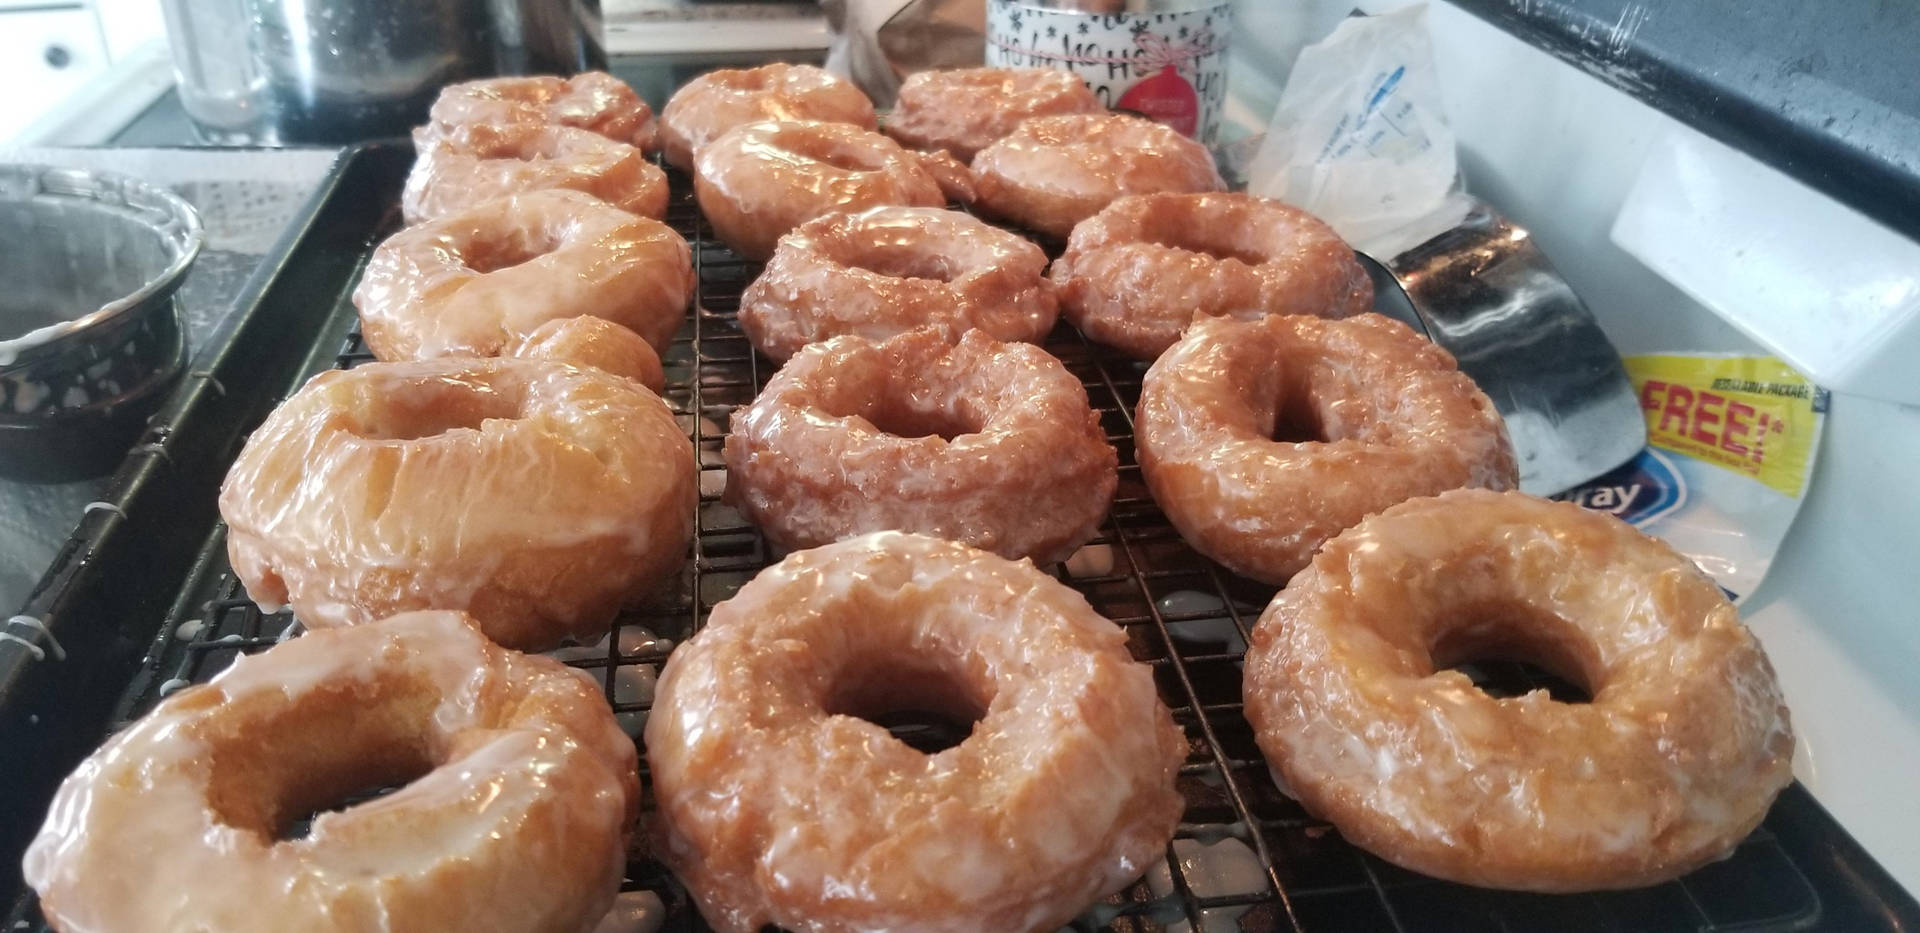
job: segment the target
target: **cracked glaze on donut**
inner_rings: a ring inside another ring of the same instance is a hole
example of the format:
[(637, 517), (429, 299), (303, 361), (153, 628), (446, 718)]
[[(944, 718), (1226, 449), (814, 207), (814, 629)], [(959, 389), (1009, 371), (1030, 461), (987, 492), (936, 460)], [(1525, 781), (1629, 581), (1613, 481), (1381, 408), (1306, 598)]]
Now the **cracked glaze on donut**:
[(552, 76), (500, 77), (451, 84), (442, 89), (431, 108), (429, 129), (436, 133), (471, 126), (501, 127), (510, 124), (549, 124), (579, 128), (647, 151), (655, 148), (657, 127), (650, 107), (627, 84), (604, 72), (587, 72), (564, 79)]
[(693, 526), (697, 474), (691, 446), (665, 403), (637, 383), (596, 370), (524, 359), (452, 359), (374, 364), (318, 375), (276, 410), (249, 439), (222, 486), (220, 505), (231, 563), (252, 598), (265, 605), (290, 605), (310, 628), (360, 624), (409, 609), (459, 609), (473, 614), (490, 637), (509, 647), (543, 651), (570, 637), (595, 639), (619, 609), (680, 564)]
[(1372, 305), (1373, 286), (1348, 245), (1329, 227), (1311, 215), (1281, 203), (1241, 193), (1159, 194), (1122, 197), (1077, 227), (1052, 271), (1065, 316), (1092, 339), (1142, 359), (1153, 359), (1175, 342), (1197, 313), (1213, 316), (1254, 311), (1338, 318), (1366, 312)]
[[(1052, 931), (1162, 857), (1182, 809), (1173, 781), (1187, 745), (1156, 693), (1149, 670), (1129, 657), (1122, 630), (1096, 614), (1082, 596), (1033, 568), (960, 545), (914, 535), (879, 533), (788, 556), (715, 608), (706, 628), (672, 654), (663, 674), (645, 738), (660, 815), (660, 856), (687, 885), (707, 921), (723, 933), (752, 933), (768, 922), (793, 930)], [(931, 755), (914, 749), (860, 716), (900, 709), (941, 709), (978, 720), (964, 742)]]
[(998, 342), (980, 330), (968, 331), (956, 346), (930, 328), (876, 342), (849, 335), (805, 347), (779, 371), (752, 405), (735, 411), (724, 451), (729, 475), (724, 495), (784, 548), (810, 547), (871, 531), (891, 529), (941, 536), (1016, 559), (1027, 557), (1042, 565), (1063, 560), (1096, 532), (1117, 485), (1117, 459), (1081, 384), (1060, 362), (1033, 344)]
[(816, 66), (777, 63), (750, 69), (719, 69), (702, 74), (681, 87), (662, 109), (662, 146), (666, 160), (681, 169), (692, 170), (700, 149), (738, 125), (766, 121), (814, 121), (843, 123), (872, 131), (878, 123), (872, 103), (855, 85)]
[(1025, 119), (1048, 115), (1104, 112), (1104, 108), (1079, 76), (1059, 69), (980, 68), (921, 71), (907, 77), (901, 84), (894, 109), (883, 129), (903, 144), (914, 149), (947, 151), (964, 162), (970, 162), (978, 152), (1011, 132)]
[(972, 163), (976, 207), (1059, 241), (1067, 238), (1077, 224), (1093, 216), (1121, 196), (1162, 192), (1214, 192), (1225, 187), (1207, 148), (1166, 126), (1142, 118), (1119, 114), (1083, 114), (1031, 118), (978, 154)]
[[(1303, 567), (1320, 544), (1369, 514), (1409, 498), (1469, 485), (1507, 490), (1517, 485), (1517, 465), (1502, 421), (1491, 402), (1446, 352), (1392, 319), (1369, 313), (1339, 322), (1301, 316), (1201, 317), (1144, 377), (1137, 423), (1138, 459), (1153, 497), (1189, 544), (1243, 576), (1278, 584)], [(1275, 440), (1276, 427), (1297, 435)]]
[(640, 149), (575, 128), (542, 124), (508, 124), (500, 126), (483, 125), (436, 132), (427, 127), (415, 130), (416, 162), (409, 174), (402, 194), (403, 217), (409, 225), (440, 218), (504, 197), (551, 189), (579, 190), (627, 212), (659, 220), (665, 213), (669, 192), (665, 173), (646, 159)]
[(683, 239), (666, 225), (621, 211), (575, 191), (539, 191), (500, 200), (398, 232), (376, 248), (353, 295), (367, 345), (381, 360), (500, 355), (550, 321), (594, 315), (634, 331), (662, 353), (683, 321), (694, 287), (690, 248)]
[(1044, 275), (1047, 259), (1037, 245), (957, 211), (917, 207), (880, 207), (856, 214), (834, 214), (812, 220), (782, 238), (771, 262), (741, 297), (739, 323), (758, 349), (774, 360), (784, 360), (809, 343), (848, 333), (878, 340), (924, 326), (937, 327), (951, 341), (976, 327), (1003, 341), (1040, 342), (1053, 327), (1058, 314), (1053, 285)]
[(695, 194), (701, 209), (719, 237), (741, 255), (763, 262), (771, 256), (780, 237), (811, 219), (836, 212), (855, 212), (882, 205), (944, 207), (948, 201), (938, 178), (925, 167), (924, 160), (879, 133), (844, 124), (815, 122), (762, 122), (737, 126), (702, 149), (696, 159)]
[[(1793, 740), (1786, 709), (1767, 658), (1715, 583), (1683, 556), (1611, 516), (1513, 493), (1462, 490), (1398, 505), (1335, 537), (1273, 601), (1254, 630), (1244, 681), (1246, 711), (1265, 755), (1308, 810), (1334, 823), (1349, 840), (1405, 867), (1467, 884), (1541, 891), (1636, 887), (1671, 879), (1729, 853), (1763, 818), (1776, 794), (1789, 782)], [(1536, 661), (1586, 686), (1591, 703), (1558, 703), (1541, 691), (1495, 700), (1446, 663), (1490, 656)]]
[[(107, 742), (63, 782), (22, 871), (54, 927), (67, 931), (203, 930), (270, 931), (458, 930), (572, 933), (590, 928), (614, 900), (639, 799), (635, 752), (592, 679), (550, 660), (495, 648), (458, 612), (408, 613), (357, 629), (314, 632), (235, 662), (210, 683), (180, 691)], [(406, 785), (387, 796), (316, 816), (304, 838), (281, 838), (288, 822), (349, 795), (391, 783)]]

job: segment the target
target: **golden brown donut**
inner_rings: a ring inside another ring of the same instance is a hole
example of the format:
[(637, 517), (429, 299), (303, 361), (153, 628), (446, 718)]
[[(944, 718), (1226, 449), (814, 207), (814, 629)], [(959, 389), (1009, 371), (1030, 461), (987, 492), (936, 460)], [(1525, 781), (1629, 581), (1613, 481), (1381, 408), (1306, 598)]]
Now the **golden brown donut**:
[(1159, 123), (1123, 114), (1103, 113), (1040, 117), (1023, 121), (1015, 130), (978, 153), (972, 164), (976, 208), (1055, 239), (1066, 239), (1076, 226), (1121, 196), (1162, 192), (1192, 193), (1221, 191), (1225, 186), (1206, 147)]
[[(659, 817), (659, 855), (687, 886), (707, 922), (722, 933), (753, 933), (766, 924), (809, 931), (1055, 931), (1102, 895), (1118, 889), (1161, 858), (1183, 807), (1173, 782), (1187, 745), (1158, 696), (1148, 669), (1130, 657), (1122, 630), (1095, 613), (1082, 596), (1032, 567), (949, 542), (899, 533), (879, 533), (789, 556), (715, 607), (708, 625), (673, 653), (661, 677), (645, 737)], [(929, 756), (863, 718), (911, 710), (976, 721), (964, 742)]]
[(876, 341), (847, 335), (805, 347), (782, 368), (750, 406), (735, 411), (724, 449), (728, 473), (724, 500), (742, 510), (777, 544), (790, 549), (812, 547), (875, 530), (901, 530), (941, 536), (1015, 559), (1026, 557), (1043, 566), (1064, 559), (1096, 532), (1117, 484), (1117, 460), (1081, 385), (1058, 360), (1030, 343), (1003, 343), (975, 329), (952, 345), (939, 330), (927, 329)]
[(549, 189), (566, 189), (584, 192), (628, 212), (657, 219), (664, 216), (669, 190), (664, 172), (647, 160), (639, 148), (612, 141), (582, 129), (540, 124), (509, 124), (501, 126), (462, 127), (441, 134), (420, 128), (414, 135), (418, 157), (402, 192), (403, 217), (409, 225), (444, 217), (508, 196)]
[(594, 315), (634, 331), (662, 353), (683, 321), (694, 286), (689, 246), (666, 225), (621, 211), (575, 191), (541, 191), (500, 200), (400, 231), (376, 248), (353, 295), (368, 346), (382, 361), (447, 356), (497, 356), (548, 321)]
[(902, 82), (894, 109), (883, 129), (910, 149), (945, 150), (966, 163), (995, 141), (1011, 133), (1025, 119), (1046, 115), (1099, 113), (1106, 110), (1079, 76), (1067, 71), (1046, 69), (973, 68), (917, 72)]
[(854, 84), (814, 66), (778, 63), (750, 69), (720, 69), (702, 74), (680, 88), (662, 110), (662, 147), (668, 163), (691, 172), (700, 149), (736, 126), (762, 121), (810, 121), (842, 123), (872, 131), (878, 123), (872, 103)]
[(782, 361), (807, 344), (845, 333), (880, 339), (923, 326), (937, 327), (951, 342), (970, 329), (979, 328), (999, 340), (1038, 342), (1052, 330), (1058, 311), (1051, 281), (1045, 277), (1046, 255), (1034, 244), (964, 213), (934, 208), (889, 206), (852, 214), (831, 214), (810, 220), (782, 238), (771, 261), (741, 297), (738, 321), (760, 352)]
[[(353, 630), (314, 632), (236, 661), (210, 683), (180, 691), (109, 741), (64, 781), (22, 867), (51, 924), (67, 933), (172, 930), (269, 931), (460, 930), (512, 932), (588, 930), (607, 910), (620, 883), (639, 796), (635, 751), (591, 679), (548, 659), (494, 647), (458, 612), (408, 613)], [(318, 815), (303, 838), (284, 838), (293, 821), (357, 793), (394, 783), (406, 785), (388, 796)]]
[(655, 146), (657, 130), (651, 109), (628, 85), (608, 73), (595, 71), (582, 73), (566, 79), (552, 76), (498, 77), (452, 84), (442, 88), (430, 111), (430, 128), (437, 132), (472, 126), (502, 127), (511, 124), (548, 124), (579, 128), (650, 152)]
[(615, 613), (680, 565), (692, 530), (697, 474), (690, 443), (661, 399), (630, 380), (594, 370), (526, 359), (451, 359), (375, 364), (318, 375), (272, 413), (252, 436), (229, 472), (219, 496), (231, 563), (252, 598), (267, 606), (291, 604), (300, 621), (315, 628), (362, 624), (407, 609), (455, 609), (469, 612), (495, 642), (523, 650), (546, 650), (570, 638), (592, 641), (604, 634)]
[(1374, 512), (1410, 498), (1462, 487), (1513, 489), (1518, 482), (1515, 458), (1502, 421), (1493, 405), (1447, 353), (1396, 321), (1371, 313), (1340, 321), (1298, 316), (1199, 317), (1183, 338), (1148, 370), (1143, 382), (1136, 426), (1137, 458), (1155, 500), (1189, 544), (1243, 576), (1278, 584), (1303, 568), (1320, 544)]
[(570, 319), (548, 321), (511, 346), (505, 355), (527, 359), (543, 359), (596, 368), (634, 380), (657, 394), (665, 389), (665, 374), (659, 356), (647, 342), (632, 331), (597, 317), (584, 316)]
[(1316, 217), (1281, 203), (1241, 193), (1180, 194), (1164, 193), (1120, 198), (1076, 228), (1052, 270), (1064, 314), (1090, 338), (1141, 359), (1153, 359), (1174, 343), (1196, 314), (1217, 315), (1250, 311), (1342, 317), (1367, 311), (1372, 305), (1372, 283), (1344, 241)]
[(699, 206), (719, 237), (738, 254), (762, 262), (772, 255), (779, 238), (804, 222), (833, 212), (854, 212), (881, 205), (943, 207), (948, 201), (940, 184), (917, 157), (883, 135), (848, 124), (812, 122), (766, 122), (740, 125), (703, 147), (697, 159), (695, 190)]
[[(1438, 877), (1480, 886), (1555, 892), (1644, 886), (1668, 880), (1728, 854), (1763, 818), (1777, 793), (1789, 783), (1793, 738), (1780, 691), (1765, 655), (1716, 584), (1689, 560), (1611, 516), (1518, 494), (1462, 490), (1399, 504), (1335, 537), (1269, 606), (1253, 633), (1244, 682), (1246, 711), (1265, 756), (1307, 810), (1334, 823), (1345, 838), (1397, 864)], [(1558, 703), (1542, 691), (1495, 700), (1448, 664), (1490, 658), (1536, 661), (1587, 688), (1591, 703)]]

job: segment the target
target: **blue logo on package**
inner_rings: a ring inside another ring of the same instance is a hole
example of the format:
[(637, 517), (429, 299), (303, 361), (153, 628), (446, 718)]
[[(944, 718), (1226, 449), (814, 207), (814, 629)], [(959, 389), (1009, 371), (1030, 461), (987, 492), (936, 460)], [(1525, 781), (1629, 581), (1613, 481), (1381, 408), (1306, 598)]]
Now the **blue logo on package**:
[(1686, 483), (1670, 458), (1659, 450), (1649, 448), (1642, 451), (1636, 458), (1598, 478), (1557, 497), (1594, 510), (1607, 512), (1636, 526), (1641, 526), (1673, 512), (1685, 504), (1687, 497)]

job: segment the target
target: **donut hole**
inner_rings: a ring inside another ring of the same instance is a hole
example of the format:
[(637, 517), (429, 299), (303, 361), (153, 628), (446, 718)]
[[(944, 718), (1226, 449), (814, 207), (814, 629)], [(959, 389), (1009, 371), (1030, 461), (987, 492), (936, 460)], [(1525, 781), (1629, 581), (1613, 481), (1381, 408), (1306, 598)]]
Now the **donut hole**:
[(916, 250), (883, 248), (865, 249), (845, 257), (841, 260), (844, 265), (892, 278), (929, 280), (941, 282), (952, 282), (956, 275), (947, 257)]
[(878, 431), (901, 438), (914, 439), (936, 436), (949, 442), (966, 435), (979, 433), (984, 424), (955, 411), (920, 409), (906, 402), (890, 398), (878, 398), (858, 413), (869, 421)]
[(1148, 231), (1144, 240), (1162, 246), (1202, 254), (1217, 260), (1235, 260), (1251, 265), (1259, 265), (1266, 262), (1268, 257), (1244, 245), (1235, 238), (1244, 234), (1244, 230), (1236, 226), (1209, 225), (1197, 223), (1158, 227)]
[(963, 743), (986, 714), (991, 697), (980, 695), (968, 680), (936, 665), (903, 663), (899, 652), (876, 652), (873, 658), (849, 664), (825, 696), (824, 708), (828, 714), (854, 717), (886, 729), (894, 738), (924, 754), (935, 754)]
[(282, 693), (234, 700), (220, 720), (223, 732), (208, 737), (211, 749), (208, 785), (208, 806), (219, 822), (275, 842), (304, 837), (315, 815), (356, 804), (424, 776), (435, 768), (433, 714), (438, 698), (429, 685), (406, 679), (318, 687), (290, 703)]
[(483, 275), (522, 265), (554, 252), (560, 245), (559, 238), (551, 231), (537, 230), (527, 236), (513, 235), (478, 238), (469, 242), (461, 254), (462, 264), (474, 272)]
[(1461, 615), (1440, 633), (1430, 650), (1434, 670), (1454, 670), (1466, 676), (1483, 692), (1495, 699), (1515, 698), (1536, 690), (1545, 690), (1550, 698), (1561, 703), (1580, 704), (1592, 702), (1599, 664), (1594, 646), (1574, 625), (1556, 616), (1520, 604), (1476, 608)]
[(520, 416), (522, 394), (508, 387), (448, 378), (419, 381), (406, 386), (406, 391), (388, 392), (368, 392), (353, 409), (358, 418), (350, 427), (353, 433), (368, 440), (389, 441), (416, 440), (444, 435), (462, 429), (478, 429), (489, 419), (512, 419)]
[(1275, 410), (1272, 428), (1268, 435), (1272, 440), (1282, 443), (1324, 443), (1333, 440), (1328, 435), (1323, 417), (1309, 394), (1304, 391), (1290, 391), (1283, 394)]

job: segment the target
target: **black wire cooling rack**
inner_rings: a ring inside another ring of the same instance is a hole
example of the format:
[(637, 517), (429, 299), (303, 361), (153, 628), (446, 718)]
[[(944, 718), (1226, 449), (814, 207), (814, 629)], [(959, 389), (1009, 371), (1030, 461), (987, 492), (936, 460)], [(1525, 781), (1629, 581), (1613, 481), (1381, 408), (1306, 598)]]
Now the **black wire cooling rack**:
[[(1162, 865), (1084, 914), (1072, 927), (1084, 931), (1590, 931), (1800, 929), (1821, 923), (1821, 897), (1773, 832), (1763, 826), (1727, 859), (1671, 884), (1632, 891), (1553, 897), (1488, 891), (1423, 878), (1363, 853), (1277, 791), (1241, 711), (1241, 662), (1251, 627), (1275, 590), (1236, 577), (1188, 548), (1157, 509), (1142, 480), (1133, 447), (1133, 418), (1145, 366), (1104, 352), (1063, 323), (1044, 344), (1082, 382), (1120, 461), (1117, 495), (1099, 536), (1053, 573), (1126, 632), (1131, 654), (1151, 668), (1161, 695), (1186, 735), (1189, 755), (1177, 778), (1187, 809)], [(671, 172), (675, 190), (667, 219), (691, 244), (698, 277), (697, 305), (665, 356), (668, 400), (696, 448), (700, 466), (698, 529), (677, 585), (617, 619), (603, 644), (556, 653), (570, 664), (596, 673), (622, 726), (636, 737), (649, 707), (653, 681), (674, 647), (699, 630), (712, 608), (779, 556), (743, 516), (718, 500), (726, 477), (720, 451), (731, 412), (755, 398), (774, 366), (755, 353), (734, 320), (741, 292), (760, 270), (716, 241), (693, 201), (686, 176)], [(209, 679), (241, 654), (261, 651), (298, 632), (289, 614), (264, 615), (240, 590), (216, 538), (168, 622), (168, 632), (120, 706), (120, 721), (132, 720), (179, 687)], [(645, 856), (645, 832), (638, 834), (624, 889), (658, 894), (666, 931), (707, 930), (686, 894), (663, 866)], [(1492, 692), (1567, 688), (1518, 665), (1493, 664), (1472, 672)], [(898, 737), (919, 747), (941, 742), (938, 724), (891, 725)], [(347, 335), (334, 365), (347, 368), (369, 359), (356, 331)]]

